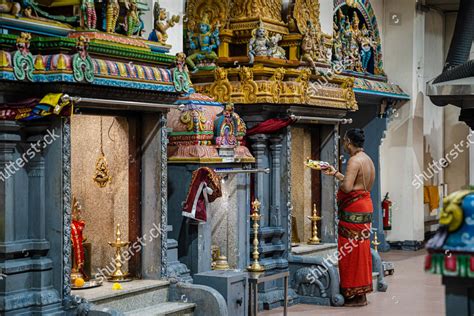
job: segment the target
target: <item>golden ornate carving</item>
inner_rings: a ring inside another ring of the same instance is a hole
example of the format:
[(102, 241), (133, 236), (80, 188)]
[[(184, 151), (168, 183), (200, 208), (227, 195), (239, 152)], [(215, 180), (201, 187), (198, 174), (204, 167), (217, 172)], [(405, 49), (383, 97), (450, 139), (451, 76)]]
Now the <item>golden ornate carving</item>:
[(344, 82), (342, 84), (341, 88), (342, 88), (344, 92), (343, 93), (344, 97), (347, 101), (347, 104), (348, 108), (355, 110), (358, 108), (357, 102), (355, 96), (355, 94), (353, 90), (354, 86), (354, 78), (352, 77), (346, 77), (348, 78), (344, 78)]
[(257, 85), (253, 79), (253, 73), (252, 69), (244, 66), (240, 70), (239, 74), (241, 82), (241, 91), (243, 92), (244, 100), (245, 103), (255, 103), (257, 99), (256, 95), (258, 90), (258, 86)]
[(266, 18), (278, 22), (282, 22), (281, 14), (282, 10), (282, 4), (281, 0), (233, 0), (233, 7), (231, 11), (231, 17), (235, 19), (262, 18), (262, 19)]
[(189, 0), (187, 2), (185, 22), (187, 20), (186, 26), (187, 30), (198, 31), (197, 27), (203, 16), (207, 15), (210, 25), (215, 25), (217, 24), (226, 26), (229, 18), (229, 9), (230, 5), (228, 0)]
[(212, 96), (219, 102), (225, 103), (230, 101), (230, 96), (232, 89), (229, 81), (227, 77), (228, 71), (222, 67), (217, 67), (214, 71), (215, 82), (211, 86), (209, 91)]
[(296, 0), (293, 11), (293, 16), (296, 22), (296, 24), (300, 32), (303, 34), (307, 32), (307, 23), (310, 22), (318, 29), (320, 30), (320, 7), (319, 0)]
[[(311, 69), (298, 69), (270, 68), (259, 65), (251, 68), (246, 67), (225, 69), (221, 68), (216, 70), (214, 74), (214, 83), (210, 77), (207, 82), (195, 83), (194, 87), (197, 92), (211, 96), (217, 99), (221, 98), (220, 103), (225, 96), (226, 101), (238, 104), (263, 103), (280, 104), (296, 104), (312, 106), (320, 106), (348, 110), (357, 110), (357, 104), (351, 83), (352, 78), (334, 77), (329, 80), (325, 80), (321, 77), (312, 78)], [(260, 78), (256, 81), (254, 77)]]
[(282, 81), (283, 81), (285, 74), (285, 69), (281, 67), (281, 68), (276, 69), (274, 74), (273, 75), (270, 79), (271, 83), (271, 87), (270, 89), (273, 99), (273, 100), (276, 104), (279, 101), (280, 97), (284, 90), (284, 85)]
[(299, 92), (301, 100), (301, 103), (307, 103), (308, 101), (308, 96), (307, 92), (309, 81), (311, 74), (311, 70), (307, 69), (302, 69), (299, 76), (296, 80), (300, 85), (299, 88)]

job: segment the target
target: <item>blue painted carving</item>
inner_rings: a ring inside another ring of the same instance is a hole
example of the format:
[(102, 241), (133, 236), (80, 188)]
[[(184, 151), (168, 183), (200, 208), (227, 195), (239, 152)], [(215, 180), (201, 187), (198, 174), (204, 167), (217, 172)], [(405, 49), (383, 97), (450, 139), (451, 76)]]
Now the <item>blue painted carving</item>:
[(386, 292), (388, 285), (384, 278), (384, 271), (382, 263), (382, 260), (378, 252), (373, 249), (371, 249), (372, 261), (372, 271), (378, 273), (377, 280), (377, 284), (374, 285), (378, 291), (382, 292)]
[(300, 303), (325, 305), (342, 306), (344, 303), (344, 299), (339, 290), (339, 274), (337, 268), (332, 263), (320, 256), (298, 256), (290, 255), (288, 259), (289, 263), (291, 286), (299, 296)]

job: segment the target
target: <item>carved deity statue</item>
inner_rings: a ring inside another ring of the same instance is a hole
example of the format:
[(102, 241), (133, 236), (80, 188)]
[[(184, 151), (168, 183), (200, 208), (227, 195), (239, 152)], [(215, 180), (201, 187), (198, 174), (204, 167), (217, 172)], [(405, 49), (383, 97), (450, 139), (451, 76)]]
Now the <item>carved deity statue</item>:
[(276, 34), (270, 38), (271, 45), (269, 53), (270, 56), (274, 58), (282, 59), (286, 59), (286, 53), (284, 49), (278, 45), (282, 38), (281, 34)]
[(360, 43), (361, 47), (361, 54), (360, 52), (362, 70), (367, 73), (368, 65), (373, 54), (373, 49), (377, 48), (373, 40), (370, 32), (364, 24), (361, 31)]
[(165, 8), (160, 8), (159, 2), (155, 2), (154, 7), (154, 30), (150, 34), (148, 40), (158, 42), (162, 44), (165, 44), (168, 38), (167, 30), (172, 27), (174, 27), (176, 23), (180, 22), (180, 18), (177, 14), (168, 19), (168, 14)]
[(120, 10), (120, 5), (118, 1), (119, 0), (109, 0), (107, 1), (106, 14), (106, 32), (109, 33), (114, 33), (116, 28), (117, 22), (119, 16)]
[[(373, 38), (373, 34), (368, 28), (365, 22), (360, 20), (358, 13), (354, 11), (351, 19), (353, 20), (349, 21), (349, 17), (344, 15), (341, 9), (339, 9), (334, 22), (333, 60), (337, 62), (344, 62), (345, 69), (361, 72), (368, 72), (369, 64), (371, 60), (374, 56), (377, 44)], [(374, 66), (375, 73), (377, 71), (377, 66)]]
[(207, 15), (204, 15), (199, 25), (199, 34), (195, 36), (193, 31), (190, 31), (188, 34), (189, 45), (192, 53), (186, 60), (187, 64), (191, 67), (192, 72), (196, 72), (198, 69), (195, 63), (206, 60), (214, 62), (218, 59), (218, 57), (214, 50), (218, 48), (220, 44), (219, 33), (219, 24), (215, 25), (214, 31), (213, 32)]
[(96, 28), (97, 20), (97, 16), (95, 6), (95, 1), (93, 0), (81, 0), (81, 13), (82, 13), (81, 17), (84, 28), (85, 27), (88, 29), (94, 29)]
[(125, 2), (125, 6), (127, 10), (127, 12), (125, 18), (124, 28), (127, 36), (137, 35), (140, 36), (141, 34), (142, 28), (142, 24), (140, 20), (138, 6), (136, 0), (130, 0)]
[(324, 45), (322, 41), (321, 32), (317, 28), (311, 21), (308, 21), (306, 31), (303, 38), (301, 46), (302, 54), (302, 58), (301, 56), (302, 61), (308, 62), (312, 68), (316, 71), (316, 67), (315, 62), (321, 59), (326, 59), (326, 53), (324, 50)]
[(248, 49), (249, 63), (253, 64), (256, 56), (265, 56), (282, 59), (286, 59), (286, 54), (285, 50), (278, 45), (279, 42), (282, 38), (280, 34), (276, 34), (270, 38), (267, 31), (264, 26), (262, 21), (260, 20), (258, 27), (252, 31), (252, 37), (249, 43)]
[(352, 36), (358, 43), (360, 40), (361, 33), (360, 26), (360, 20), (357, 14), (354, 10), (353, 17), (351, 24), (351, 28)]
[(248, 51), (248, 55), (250, 60), (249, 63), (252, 64), (254, 63), (254, 58), (257, 56), (269, 56), (270, 48), (272, 44), (267, 31), (264, 27), (261, 21), (258, 27), (252, 31), (252, 37), (249, 43)]

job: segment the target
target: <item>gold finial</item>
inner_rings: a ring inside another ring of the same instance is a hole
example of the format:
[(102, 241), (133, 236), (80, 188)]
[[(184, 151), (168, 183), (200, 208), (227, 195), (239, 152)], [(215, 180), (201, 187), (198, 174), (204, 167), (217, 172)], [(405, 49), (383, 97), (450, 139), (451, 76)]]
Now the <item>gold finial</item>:
[(376, 231), (374, 233), (374, 241), (373, 239), (372, 244), (374, 245), (374, 249), (377, 253), (378, 251), (378, 246), (382, 243), (378, 241), (378, 235)]
[(255, 200), (252, 204), (253, 211), (251, 216), (250, 217), (254, 222), (253, 227), (253, 231), (254, 235), (253, 244), (254, 248), (253, 249), (252, 256), (254, 260), (252, 264), (247, 268), (248, 271), (253, 272), (261, 272), (265, 271), (265, 269), (259, 262), (259, 257), (258, 244), (259, 246), (258, 234), (259, 222), (261, 218), (261, 216), (259, 213), (259, 209), (261, 205), (262, 204), (256, 198)]
[(309, 238), (307, 243), (311, 245), (315, 245), (320, 243), (320, 240), (317, 235), (318, 235), (317, 222), (321, 220), (321, 216), (320, 218), (317, 214), (317, 211), (316, 204), (313, 204), (313, 207), (312, 216), (308, 216), (307, 218), (312, 221), (311, 222), (312, 226), (311, 227), (311, 238)]

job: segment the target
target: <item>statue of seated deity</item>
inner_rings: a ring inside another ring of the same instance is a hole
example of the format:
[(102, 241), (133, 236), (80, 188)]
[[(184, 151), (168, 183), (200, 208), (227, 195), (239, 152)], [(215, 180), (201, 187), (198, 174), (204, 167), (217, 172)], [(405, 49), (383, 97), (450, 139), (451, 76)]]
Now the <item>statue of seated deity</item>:
[(198, 66), (197, 68), (196, 63), (206, 60), (212, 62), (214, 62), (219, 58), (214, 50), (218, 48), (220, 44), (219, 33), (219, 24), (216, 24), (213, 32), (211, 26), (209, 23), (208, 16), (204, 15), (201, 22), (199, 24), (199, 30), (200, 34), (196, 35), (190, 30), (188, 37), (190, 50), (193, 52), (187, 57), (186, 61), (192, 72), (198, 71)]
[(265, 56), (277, 58), (282, 59), (286, 59), (286, 54), (283, 48), (277, 45), (281, 38), (281, 34), (276, 34), (270, 38), (266, 29), (265, 29), (262, 21), (260, 21), (258, 27), (252, 31), (252, 37), (249, 43), (248, 51), (249, 61), (250, 64), (253, 64), (256, 56)]

